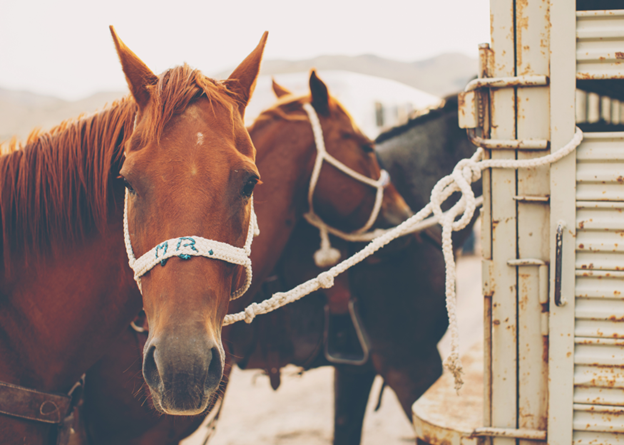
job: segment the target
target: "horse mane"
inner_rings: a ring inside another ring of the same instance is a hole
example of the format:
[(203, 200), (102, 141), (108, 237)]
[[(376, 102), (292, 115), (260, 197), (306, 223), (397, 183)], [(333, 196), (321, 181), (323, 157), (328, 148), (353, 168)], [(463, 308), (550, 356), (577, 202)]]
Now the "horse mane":
[(391, 139), (404, 133), (414, 127), (445, 115), (453, 111), (457, 112), (458, 101), (458, 97), (455, 93), (444, 98), (442, 103), (438, 107), (424, 109), (426, 110), (419, 111), (409, 119), (406, 123), (389, 129), (379, 134), (374, 143), (381, 143), (389, 139)]
[[(47, 132), (33, 131), (24, 144), (14, 140), (0, 147), (0, 246), (3, 250), (4, 270), (8, 272), (11, 254), (19, 253), (28, 264), (28, 257), (46, 253), (56, 244), (77, 242), (95, 230), (102, 231), (107, 223), (109, 210), (116, 204), (113, 199), (113, 186), (124, 161), (124, 147), (132, 134), (137, 107), (130, 95), (94, 114), (67, 120)], [(151, 130), (148, 137), (158, 139), (171, 118), (182, 111), (195, 99), (205, 96), (213, 106), (219, 104), (232, 111), (237, 101), (235, 94), (228, 89), (228, 82), (218, 82), (208, 78), (186, 65), (171, 69), (160, 75), (158, 83), (150, 88), (152, 102), (151, 113), (143, 117)]]

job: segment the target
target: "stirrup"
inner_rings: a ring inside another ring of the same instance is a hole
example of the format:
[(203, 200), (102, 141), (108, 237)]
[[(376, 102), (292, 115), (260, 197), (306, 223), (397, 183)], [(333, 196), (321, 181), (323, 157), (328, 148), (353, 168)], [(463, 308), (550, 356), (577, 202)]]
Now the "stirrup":
[[(348, 309), (350, 318), (347, 326), (352, 326), (355, 331), (359, 344), (361, 350), (361, 354), (354, 353), (353, 351), (338, 351), (339, 348), (331, 347), (330, 343), (333, 338), (335, 343), (335, 334), (341, 332), (346, 332), (344, 325), (342, 330), (337, 325), (340, 321), (344, 322), (345, 315), (331, 314), (327, 303), (325, 306), (325, 319), (323, 339), (325, 357), (330, 363), (360, 366), (364, 364), (368, 361), (370, 353), (370, 346), (358, 311), (356, 307), (356, 300), (353, 298), (349, 300)], [(338, 320), (338, 318), (343, 318), (343, 320)]]

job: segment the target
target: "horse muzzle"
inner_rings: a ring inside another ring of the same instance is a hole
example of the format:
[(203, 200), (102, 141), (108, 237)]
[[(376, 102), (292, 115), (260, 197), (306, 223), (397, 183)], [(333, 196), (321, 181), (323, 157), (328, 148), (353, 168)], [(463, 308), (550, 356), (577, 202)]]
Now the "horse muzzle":
[(224, 356), (220, 345), (205, 334), (192, 336), (177, 332), (166, 335), (160, 335), (151, 339), (146, 343), (143, 363), (143, 374), (152, 395), (154, 406), (157, 410), (170, 415), (197, 415), (204, 411), (218, 388), (223, 375), (224, 363)]

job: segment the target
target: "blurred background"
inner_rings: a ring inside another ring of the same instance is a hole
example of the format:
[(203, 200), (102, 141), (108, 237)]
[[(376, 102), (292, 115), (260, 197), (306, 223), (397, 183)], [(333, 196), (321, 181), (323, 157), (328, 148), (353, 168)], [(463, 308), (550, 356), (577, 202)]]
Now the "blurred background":
[(128, 46), (156, 73), (186, 62), (214, 78), (227, 78), (231, 71), (255, 46), (265, 29), (270, 33), (258, 89), (247, 116), (251, 120), (274, 100), (270, 87), (270, 76), (297, 92), (306, 92), (308, 69), (315, 67), (334, 93), (345, 105), (370, 137), (374, 137), (383, 129), (404, 121), (413, 110), (435, 105), (441, 96), (459, 91), (477, 71), (477, 44), (489, 41), (489, 2), (485, 0), (383, 0), (321, 0), (306, 2), (277, 0), (199, 1), (178, 0), (141, 2), (124, 0), (88, 1), (0, 0), (0, 142), (16, 135), (23, 139), (34, 126), (49, 128), (64, 119), (95, 110), (128, 92), (108, 29), (112, 24)]

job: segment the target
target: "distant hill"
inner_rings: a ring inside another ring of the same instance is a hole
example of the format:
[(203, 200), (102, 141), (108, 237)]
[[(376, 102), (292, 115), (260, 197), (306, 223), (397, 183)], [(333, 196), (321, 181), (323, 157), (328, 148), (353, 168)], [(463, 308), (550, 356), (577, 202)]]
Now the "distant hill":
[[(277, 60), (267, 60), (263, 62), (261, 74), (272, 75), (302, 72), (306, 72), (313, 68), (321, 70), (338, 70), (347, 71), (394, 80), (428, 93), (440, 97), (460, 91), (471, 77), (477, 73), (477, 60), (458, 53), (447, 53), (428, 59), (415, 62), (403, 62), (387, 59), (373, 55), (347, 56), (332, 55), (297, 61)], [(48, 129), (65, 119), (78, 116), (82, 113), (90, 113), (123, 96), (127, 92), (102, 92), (78, 101), (70, 102), (55, 97), (20, 91), (13, 91), (0, 88), (0, 142), (8, 140), (14, 135), (24, 139), (34, 127)], [(218, 79), (226, 78), (230, 72), (211, 74)]]
[(81, 114), (94, 112), (109, 103), (124, 96), (126, 92), (101, 92), (77, 101), (67, 101), (51, 96), (41, 95), (29, 92), (8, 90), (0, 87), (0, 142), (8, 140), (14, 136), (23, 139), (36, 127), (48, 129), (69, 118), (77, 117)]
[[(312, 67), (321, 70), (344, 70), (394, 80), (436, 96), (442, 97), (462, 90), (469, 79), (476, 75), (478, 67), (478, 61), (460, 53), (446, 53), (427, 59), (414, 62), (401, 62), (373, 55), (345, 56), (335, 55), (321, 56), (309, 59), (295, 61), (287, 60), (267, 60), (262, 63), (261, 75), (271, 75), (309, 71)], [(230, 72), (216, 73), (215, 78), (226, 78)]]

